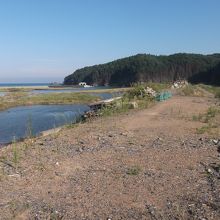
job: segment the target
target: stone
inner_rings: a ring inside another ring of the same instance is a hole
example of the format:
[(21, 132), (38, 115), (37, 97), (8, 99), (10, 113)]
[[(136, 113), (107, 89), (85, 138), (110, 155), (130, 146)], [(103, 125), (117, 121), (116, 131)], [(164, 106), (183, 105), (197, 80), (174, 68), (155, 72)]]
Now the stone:
[(213, 139), (212, 141), (216, 146), (218, 144), (219, 140), (215, 139)]
[(210, 169), (207, 170), (208, 173), (212, 173), (212, 170)]
[(131, 108), (133, 109), (137, 109), (138, 107), (138, 103), (134, 101), (133, 102), (129, 102)]

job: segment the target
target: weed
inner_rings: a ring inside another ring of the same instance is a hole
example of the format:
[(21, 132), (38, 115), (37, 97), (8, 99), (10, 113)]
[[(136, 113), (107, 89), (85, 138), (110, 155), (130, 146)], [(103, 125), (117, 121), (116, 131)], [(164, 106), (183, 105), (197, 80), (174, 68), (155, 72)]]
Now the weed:
[(46, 169), (45, 165), (41, 162), (37, 165), (36, 169), (37, 167), (37, 171), (38, 170), (42, 172), (46, 170)]
[(209, 107), (206, 113), (202, 114), (201, 113), (197, 115), (193, 115), (192, 120), (197, 121), (199, 121), (205, 123), (209, 123), (211, 119), (215, 118), (217, 114), (219, 114), (220, 113), (220, 109), (216, 107)]
[(200, 128), (195, 129), (197, 130), (197, 134), (203, 134), (209, 130), (210, 128), (210, 126), (209, 126), (205, 125), (207, 126), (203, 126)]
[(13, 156), (12, 160), (15, 166), (16, 167), (17, 167), (19, 160), (19, 152), (17, 147), (14, 143), (13, 147), (12, 152), (13, 150)]
[(154, 83), (150, 82), (152, 83), (146, 83), (145, 85), (151, 88), (157, 92), (162, 92), (160, 91), (166, 90), (171, 88), (171, 84), (167, 83)]
[(220, 98), (220, 90), (215, 93), (215, 98)]
[(199, 134), (210, 133), (211, 131), (211, 129), (216, 128), (217, 128), (217, 125), (216, 125), (209, 123), (210, 124), (200, 127), (202, 128), (197, 128), (197, 133)]
[(193, 115), (192, 118), (193, 121), (201, 121), (203, 116), (204, 115), (200, 114), (198, 115)]
[(209, 92), (213, 94), (214, 94), (214, 95), (216, 98), (220, 98), (220, 87), (207, 85), (201, 84), (199, 86)]
[(210, 121), (210, 120), (216, 116), (216, 114), (220, 112), (220, 110), (214, 107), (210, 107), (205, 115), (204, 123), (205, 122), (206, 123)]
[(3, 167), (0, 166), (0, 182), (4, 180), (5, 176), (4, 170)]
[(122, 113), (126, 112), (133, 107), (131, 105), (129, 102), (126, 98), (123, 98), (123, 99), (115, 101), (116, 102), (111, 103), (111, 105), (106, 106), (102, 108), (98, 111), (98, 115), (103, 116), (109, 116)]
[(27, 138), (30, 138), (30, 140), (33, 136), (33, 130), (32, 119), (31, 114), (28, 118), (27, 124), (27, 128), (26, 132)]
[(204, 97), (204, 92), (198, 85), (194, 85), (188, 84), (188, 85), (180, 89), (179, 88), (179, 92), (181, 95), (188, 96), (203, 97)]
[(127, 169), (126, 174), (129, 175), (136, 175), (140, 174), (141, 170), (142, 169), (138, 166), (134, 166), (132, 167)]
[(77, 127), (79, 125), (76, 123), (70, 123), (66, 125), (65, 124), (65, 128), (70, 129)]

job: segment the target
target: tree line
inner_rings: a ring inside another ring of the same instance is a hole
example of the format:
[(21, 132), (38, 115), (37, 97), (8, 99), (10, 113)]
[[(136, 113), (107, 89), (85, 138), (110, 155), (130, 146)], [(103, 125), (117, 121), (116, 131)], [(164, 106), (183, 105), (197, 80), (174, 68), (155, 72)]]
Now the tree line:
[(138, 54), (134, 56), (116, 60), (105, 64), (96, 65), (79, 69), (64, 79), (64, 84), (69, 85), (75, 85), (81, 82), (85, 82), (90, 85), (100, 85), (123, 86), (127, 86), (137, 82), (157, 82), (162, 83), (171, 82), (182, 79), (187, 80), (192, 83), (201, 83), (215, 85), (220, 85), (220, 54), (205, 55), (195, 54), (180, 53), (167, 56), (158, 56), (147, 54)]

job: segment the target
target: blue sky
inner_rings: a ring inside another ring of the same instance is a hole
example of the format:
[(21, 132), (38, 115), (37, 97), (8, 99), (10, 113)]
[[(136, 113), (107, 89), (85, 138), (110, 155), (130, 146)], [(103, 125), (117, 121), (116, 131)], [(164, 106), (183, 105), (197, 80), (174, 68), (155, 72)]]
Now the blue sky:
[(43, 82), (62, 81), (64, 77), (80, 67), (107, 62), (115, 59), (140, 53), (163, 54), (168, 54), (180, 52), (201, 53), (206, 54), (220, 52), (220, 0), (0, 0), (0, 82)]

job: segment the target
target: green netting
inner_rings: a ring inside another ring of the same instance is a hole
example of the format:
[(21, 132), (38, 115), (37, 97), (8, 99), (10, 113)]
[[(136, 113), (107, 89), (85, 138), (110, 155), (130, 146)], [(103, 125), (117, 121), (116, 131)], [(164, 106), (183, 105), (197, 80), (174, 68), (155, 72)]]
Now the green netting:
[(171, 92), (165, 91), (167, 92), (162, 92), (157, 95), (156, 98), (157, 101), (163, 101), (168, 99), (172, 97), (172, 96)]

